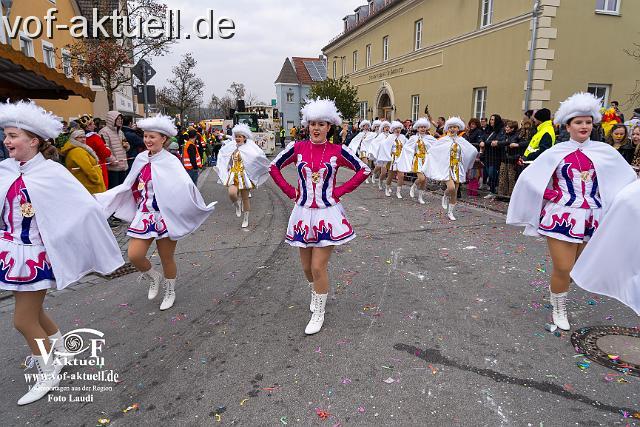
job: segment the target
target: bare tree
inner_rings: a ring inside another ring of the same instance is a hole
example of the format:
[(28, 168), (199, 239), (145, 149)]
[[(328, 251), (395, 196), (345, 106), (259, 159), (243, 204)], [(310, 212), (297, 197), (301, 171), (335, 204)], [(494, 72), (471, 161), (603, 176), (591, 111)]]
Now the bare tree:
[(245, 86), (243, 83), (232, 82), (230, 86), (227, 90), (227, 93), (235, 100), (244, 100), (246, 91)]
[(158, 94), (159, 102), (164, 106), (180, 114), (181, 121), (184, 121), (184, 116), (185, 112), (193, 108), (197, 109), (201, 105), (203, 97), (204, 84), (203, 80), (197, 77), (193, 70), (196, 66), (197, 62), (190, 51), (181, 60), (177, 66), (173, 67), (173, 77), (168, 81), (169, 86), (162, 88)]
[[(123, 85), (132, 83), (131, 72), (125, 68), (132, 66), (136, 58), (143, 58), (149, 56), (161, 56), (167, 53), (175, 41), (166, 35), (162, 37), (124, 38), (111, 34), (105, 35), (99, 32), (99, 37), (80, 38), (68, 46), (71, 57), (71, 63), (74, 74), (98, 80), (106, 92), (109, 110), (114, 110), (114, 92)], [(118, 10), (120, 16), (126, 17), (131, 28), (135, 28), (135, 23), (139, 16), (143, 16), (147, 19), (153, 17), (162, 20), (165, 16), (167, 5), (156, 0), (142, 0), (115, 2), (111, 0), (98, 0), (94, 6), (98, 11), (99, 16), (104, 17), (110, 16), (113, 10)], [(110, 21), (114, 18), (109, 18), (104, 28), (110, 28)], [(82, 12), (87, 13), (87, 9)]]
[(230, 114), (229, 114), (231, 109), (235, 109), (236, 107), (236, 100), (229, 96), (230, 95), (225, 95), (221, 100), (221, 107), (223, 114), (225, 117), (229, 117), (231, 120)]
[[(630, 95), (630, 101), (632, 105), (637, 105), (640, 101), (640, 80), (636, 80), (635, 86), (633, 91)], [(640, 43), (634, 43), (633, 49), (625, 49), (625, 52), (636, 60), (640, 62)]]
[(258, 98), (256, 95), (251, 92), (247, 92), (245, 99), (248, 106), (249, 105), (256, 105), (259, 103)]
[(222, 103), (221, 99), (214, 94), (212, 94), (208, 107), (211, 111), (212, 114), (216, 116), (224, 116), (224, 113), (222, 107)]

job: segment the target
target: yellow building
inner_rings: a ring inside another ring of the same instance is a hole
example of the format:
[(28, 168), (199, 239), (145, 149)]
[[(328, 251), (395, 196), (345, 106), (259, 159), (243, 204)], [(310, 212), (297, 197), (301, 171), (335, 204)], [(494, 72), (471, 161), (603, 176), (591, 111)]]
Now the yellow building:
[[(106, 94), (99, 81), (73, 74), (68, 46), (76, 41), (67, 30), (53, 28), (48, 35), (46, 17), (49, 9), (56, 9), (54, 26), (71, 25), (72, 17), (83, 16), (91, 16), (91, 8), (95, 6), (95, 2), (80, 0), (40, 0), (18, 1), (14, 0), (9, 8), (0, 6), (0, 20), (7, 15), (12, 27), (17, 21), (19, 29), (13, 38), (9, 28), (0, 27), (0, 43), (15, 50), (15, 54), (8, 49), (0, 49), (13, 57), (21, 53), (20, 62), (27, 64), (22, 67), (23, 76), (36, 72), (42, 75), (42, 82), (57, 80), (59, 84), (57, 97), (55, 91), (43, 91), (44, 84), (33, 86), (31, 93), (24, 96), (37, 100), (39, 105), (68, 121), (72, 120), (83, 114), (88, 113), (104, 119), (108, 110), (108, 106)], [(124, 85), (114, 93), (114, 108), (125, 114), (134, 115), (138, 105), (133, 99), (131, 86)], [(10, 94), (0, 83), (0, 95)], [(42, 31), (37, 36), (37, 20), (42, 26)], [(68, 88), (66, 92), (60, 89), (65, 83)], [(31, 21), (25, 29), (24, 23)]]
[[(519, 120), (525, 110), (546, 107), (555, 111), (561, 101), (576, 91), (589, 91), (604, 98), (604, 102), (619, 101), (622, 111), (628, 114), (635, 106), (628, 103), (629, 95), (635, 91), (639, 64), (622, 50), (638, 42), (638, 18), (640, 14), (640, 0), (368, 0), (366, 4), (344, 18), (344, 31), (322, 49), (328, 60), (328, 77), (346, 76), (357, 87), (361, 105), (360, 118), (385, 117), (389, 119), (415, 119), (423, 115), (427, 104), (433, 116), (460, 115), (464, 118), (483, 117), (496, 113), (508, 118)], [(531, 74), (529, 68), (531, 41), (535, 41)], [(536, 4), (538, 13), (533, 13)]]

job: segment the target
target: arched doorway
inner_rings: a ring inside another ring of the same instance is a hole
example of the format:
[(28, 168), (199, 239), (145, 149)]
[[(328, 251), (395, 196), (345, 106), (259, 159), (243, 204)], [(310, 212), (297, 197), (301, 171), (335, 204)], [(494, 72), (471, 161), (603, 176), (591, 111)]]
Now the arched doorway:
[(382, 120), (386, 120), (390, 121), (394, 119), (395, 112), (394, 109), (394, 97), (392, 89), (390, 85), (385, 81), (381, 85), (378, 91), (376, 101), (376, 108), (377, 116)]
[(392, 105), (390, 97), (387, 93), (383, 93), (380, 97), (378, 103), (378, 117), (382, 118), (390, 122), (392, 118)]

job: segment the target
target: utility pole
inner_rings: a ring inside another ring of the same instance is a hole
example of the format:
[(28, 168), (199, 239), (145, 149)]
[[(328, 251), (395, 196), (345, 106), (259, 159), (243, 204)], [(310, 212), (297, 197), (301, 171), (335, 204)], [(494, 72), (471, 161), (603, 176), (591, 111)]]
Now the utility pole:
[(147, 65), (146, 61), (143, 61), (142, 64), (143, 86), (144, 111), (145, 118), (149, 117), (148, 116), (148, 106), (147, 85), (147, 72), (146, 65)]

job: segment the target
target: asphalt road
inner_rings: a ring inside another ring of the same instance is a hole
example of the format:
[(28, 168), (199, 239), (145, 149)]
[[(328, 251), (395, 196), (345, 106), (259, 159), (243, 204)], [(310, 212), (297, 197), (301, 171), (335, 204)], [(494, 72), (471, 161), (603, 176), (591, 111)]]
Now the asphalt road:
[[(0, 301), (3, 397), (0, 403), (1, 425), (93, 426), (107, 418), (113, 426), (197, 426), (201, 425), (298, 426), (561, 426), (634, 425), (640, 421), (622, 415), (640, 410), (638, 377), (605, 377), (616, 373), (594, 363), (582, 370), (567, 333), (557, 337), (543, 329), (550, 316), (547, 292), (550, 263), (543, 240), (522, 237), (519, 230), (505, 226), (503, 213), (461, 204), (454, 224), (445, 218), (437, 193), (427, 196), (428, 205), (421, 206), (409, 199), (386, 198), (369, 183), (345, 198), (344, 205), (359, 237), (336, 251), (329, 268), (333, 287), (322, 332), (308, 338), (303, 331), (309, 317), (309, 291), (298, 264), (297, 251), (282, 242), (291, 204), (271, 182), (253, 193), (250, 229), (243, 231), (223, 188), (215, 183), (214, 172), (200, 180), (205, 201), (220, 201), (215, 212), (197, 233), (178, 243), (177, 258), (179, 270), (176, 305), (168, 312), (159, 312), (160, 299), (147, 301), (145, 284), (138, 284), (134, 274), (107, 281), (91, 277), (67, 291), (50, 293), (46, 307), (64, 331), (89, 327), (104, 332), (104, 367), (67, 368), (68, 373), (113, 370), (119, 375), (117, 383), (66, 379), (61, 387), (112, 387), (103, 391), (57, 392), (30, 406), (18, 407), (15, 402), (26, 390), (21, 363), (29, 352), (22, 337), (12, 328), (12, 299)], [(603, 324), (638, 326), (638, 318), (621, 303), (573, 289), (569, 306), (573, 328)], [(48, 401), (69, 396), (93, 395), (93, 402)], [(286, 172), (293, 182), (293, 169)]]

